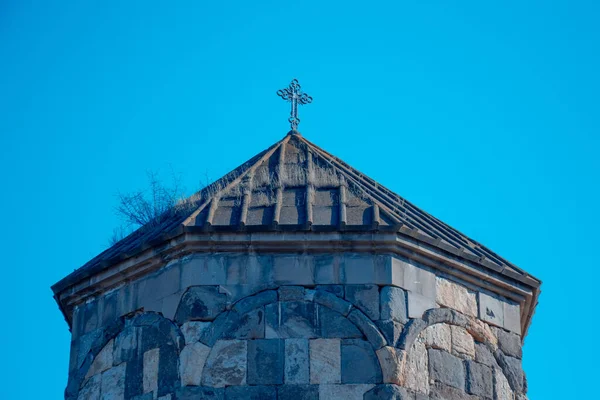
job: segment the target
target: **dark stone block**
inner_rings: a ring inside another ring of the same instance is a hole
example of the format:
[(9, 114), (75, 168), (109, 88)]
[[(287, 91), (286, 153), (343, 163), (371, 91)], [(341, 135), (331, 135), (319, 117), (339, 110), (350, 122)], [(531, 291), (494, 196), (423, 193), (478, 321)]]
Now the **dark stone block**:
[(398, 347), (402, 349), (408, 349), (414, 342), (419, 333), (428, 326), (426, 322), (421, 319), (417, 318), (411, 320), (405, 325), (402, 333), (398, 342)]
[(277, 302), (277, 292), (273, 290), (266, 290), (255, 295), (243, 298), (239, 301), (233, 306), (233, 310), (237, 311), (241, 315), (249, 312), (255, 309), (271, 303)]
[(232, 339), (263, 339), (265, 330), (265, 315), (264, 308), (262, 307), (251, 311), (232, 321), (231, 330), (223, 333), (223, 338)]
[(367, 338), (371, 344), (376, 350), (386, 345), (387, 343), (384, 337), (379, 331), (373, 322), (364, 314), (360, 310), (354, 309), (348, 316), (349, 320), (355, 324), (363, 333)]
[(102, 326), (106, 326), (113, 320), (117, 317), (117, 308), (118, 292), (114, 291), (103, 298)]
[(504, 355), (501, 351), (497, 350), (494, 355), (497, 361), (509, 383), (512, 389), (516, 392), (523, 392), (524, 388), (524, 373), (522, 367), (521, 360), (516, 358)]
[(471, 394), (491, 399), (493, 396), (493, 374), (491, 368), (479, 363), (472, 361), (466, 361), (467, 378), (466, 381), (466, 391)]
[(234, 311), (229, 311), (220, 314), (201, 334), (200, 341), (205, 344), (212, 347), (216, 341), (232, 331), (233, 327), (239, 323), (240, 315)]
[(300, 286), (281, 286), (278, 290), (279, 297), (279, 301), (300, 301), (304, 300), (304, 287)]
[(277, 400), (277, 394), (276, 387), (272, 386), (230, 386), (225, 389), (225, 400)]
[(430, 385), (430, 400), (480, 400), (479, 397), (467, 394), (463, 390), (448, 386), (438, 382), (433, 383), (435, 384)]
[(359, 339), (343, 339), (341, 345), (341, 380), (342, 384), (374, 383), (382, 383), (382, 372), (376, 355), (370, 343)]
[(390, 346), (396, 346), (401, 336), (404, 326), (399, 322), (392, 320), (379, 320), (374, 322), (375, 324), (383, 334), (385, 338)]
[(412, 400), (415, 398), (411, 395), (409, 395), (405, 389), (399, 386), (392, 384), (383, 384), (375, 387), (370, 390), (364, 394), (363, 399), (366, 400)]
[(408, 312), (406, 298), (406, 292), (399, 288), (391, 286), (386, 286), (381, 289), (380, 297), (381, 307), (381, 312), (380, 319), (391, 319), (404, 324), (408, 321)]
[(423, 320), (427, 323), (428, 326), (439, 323), (446, 323), (463, 327), (467, 326), (468, 321), (467, 317), (460, 313), (455, 310), (447, 308), (437, 308), (426, 311), (423, 316)]
[(225, 400), (225, 390), (222, 388), (216, 388), (197, 386), (189, 386), (178, 389), (175, 393), (174, 400)]
[(153, 393), (149, 392), (151, 393), (146, 393), (142, 395), (135, 396), (130, 400), (153, 400)]
[(142, 356), (131, 359), (127, 362), (126, 367), (126, 376), (124, 392), (125, 398), (131, 398), (135, 396), (143, 394), (143, 352)]
[(284, 374), (284, 362), (285, 354), (284, 341), (279, 339), (264, 339), (248, 341), (248, 359), (247, 382), (251, 385), (266, 385), (283, 384)]
[(319, 322), (319, 328), (320, 336), (324, 338), (362, 338), (363, 336), (362, 332), (351, 322), (347, 318), (336, 312), (328, 308), (322, 306), (318, 306)]
[(173, 392), (176, 388), (180, 386), (180, 380), (178, 368), (179, 360), (179, 354), (174, 344), (168, 343), (160, 347), (159, 352), (158, 390), (157, 392), (158, 396), (163, 396)]
[(345, 292), (345, 298), (351, 303), (359, 309), (372, 320), (378, 320), (380, 316), (379, 286), (375, 285), (346, 285)]
[(319, 400), (319, 394), (318, 385), (283, 385), (278, 387), (278, 395), (277, 400)]
[(509, 332), (499, 328), (493, 329), (498, 339), (498, 345), (500, 349), (505, 355), (513, 357), (520, 359), (522, 358), (522, 354), (521, 337), (515, 333)]
[(225, 294), (219, 293), (217, 286), (195, 286), (189, 288), (184, 294), (180, 302), (174, 319), (180, 324), (190, 320), (196, 320), (209, 321), (213, 320), (221, 313), (225, 310), (227, 298)]
[(321, 290), (332, 293), (341, 298), (344, 298), (344, 286), (342, 285), (317, 285), (315, 289), (317, 290)]
[(311, 302), (306, 302), (283, 302), (270, 304), (265, 307), (265, 319), (266, 323), (265, 330), (265, 337), (294, 338), (314, 338), (318, 337), (318, 328), (315, 313), (315, 304)]
[(498, 366), (497, 362), (489, 348), (483, 343), (475, 342), (475, 361), (482, 364), (486, 365), (490, 367), (496, 367)]
[(465, 373), (463, 363), (461, 359), (441, 350), (430, 349), (428, 350), (429, 358), (429, 368), (430, 378), (441, 383), (463, 390), (465, 386)]
[(334, 294), (323, 290), (316, 290), (314, 297), (314, 302), (324, 306), (343, 315), (343, 316), (347, 316), (350, 311), (352, 307), (352, 304), (340, 298)]

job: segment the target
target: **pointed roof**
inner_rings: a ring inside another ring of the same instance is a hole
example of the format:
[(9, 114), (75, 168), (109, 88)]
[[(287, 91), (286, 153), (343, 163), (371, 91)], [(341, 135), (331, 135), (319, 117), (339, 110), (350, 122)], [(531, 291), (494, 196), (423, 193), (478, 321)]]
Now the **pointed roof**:
[(178, 233), (189, 231), (219, 232), (224, 231), (236, 232), (297, 231), (380, 232), (398, 232), (458, 257), (474, 263), (533, 287), (539, 287), (541, 282), (487, 248), (427, 213), (385, 187), (309, 141), (295, 131), (291, 131), (281, 140), (185, 201), (154, 224), (141, 228), (100, 254), (53, 286), (55, 293), (80, 280), (163, 242)]

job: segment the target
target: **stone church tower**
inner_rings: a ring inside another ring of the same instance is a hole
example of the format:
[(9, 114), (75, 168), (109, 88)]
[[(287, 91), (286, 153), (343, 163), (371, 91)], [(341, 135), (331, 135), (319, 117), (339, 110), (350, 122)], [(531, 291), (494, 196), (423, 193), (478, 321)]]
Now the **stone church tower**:
[(56, 300), (72, 332), (69, 379), (64, 398), (75, 400), (113, 399), (160, 400), (225, 399), (283, 399), (526, 400), (527, 383), (521, 366), (521, 347), (537, 302), (541, 282), (480, 244), (428, 214), (299, 135), (293, 109), (291, 130), (284, 138), (205, 189), (155, 223), (139, 229), (53, 286)]

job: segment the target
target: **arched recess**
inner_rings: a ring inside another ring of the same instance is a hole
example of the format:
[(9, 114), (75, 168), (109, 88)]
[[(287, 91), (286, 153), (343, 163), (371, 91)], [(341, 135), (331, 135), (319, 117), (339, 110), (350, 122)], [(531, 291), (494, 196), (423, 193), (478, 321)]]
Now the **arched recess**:
[(159, 314), (151, 311), (134, 315), (128, 318), (123, 317), (117, 319), (105, 327), (92, 345), (82, 365), (70, 378), (65, 393), (65, 399), (100, 398), (101, 391), (109, 388), (116, 393), (118, 398), (121, 392), (124, 398), (129, 398), (153, 391), (159, 396), (173, 392), (180, 381), (178, 367), (179, 355), (184, 345), (184, 338), (176, 324)]

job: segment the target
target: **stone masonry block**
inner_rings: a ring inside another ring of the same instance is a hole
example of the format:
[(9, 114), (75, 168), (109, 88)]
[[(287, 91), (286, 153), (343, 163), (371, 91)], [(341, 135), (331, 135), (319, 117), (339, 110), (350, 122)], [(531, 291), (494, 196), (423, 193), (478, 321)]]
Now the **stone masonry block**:
[(279, 339), (263, 339), (261, 340), (254, 340), (248, 341), (248, 361), (247, 382), (251, 385), (275, 385), (284, 383), (284, 360), (285, 354), (284, 345), (284, 341)]
[(427, 310), (436, 309), (437, 305), (433, 298), (424, 296), (420, 294), (412, 292), (407, 292), (408, 306), (408, 318), (421, 318)]
[(198, 320), (209, 321), (215, 319), (221, 312), (225, 311), (226, 302), (227, 298), (225, 294), (219, 293), (217, 286), (198, 286), (189, 288), (182, 297), (181, 301), (177, 310), (175, 319), (180, 324), (190, 320)]
[(346, 285), (345, 292), (345, 298), (364, 313), (372, 320), (378, 320), (380, 315), (379, 306), (380, 308), (379, 299), (379, 287), (375, 285)]
[(280, 286), (278, 289), (279, 301), (302, 301), (304, 298), (304, 287), (300, 286)]
[(207, 360), (204, 368), (202, 381), (203, 385), (213, 387), (222, 387), (232, 385), (234, 386), (246, 384), (247, 359), (247, 341), (243, 340), (220, 340), (215, 343)]
[(504, 328), (517, 334), (521, 336), (521, 329), (520, 306), (516, 304), (505, 302), (504, 305)]
[(344, 285), (318, 285), (314, 288), (317, 290), (321, 290), (332, 293), (341, 298), (344, 298)]
[(408, 311), (406, 301), (406, 292), (400, 288), (389, 286), (385, 286), (381, 288), (380, 297), (380, 307), (381, 313), (380, 318), (384, 320), (388, 319), (392, 319), (404, 324), (408, 321)]
[(366, 392), (373, 388), (374, 384), (350, 384), (334, 385), (327, 384), (319, 386), (319, 399), (336, 400), (363, 400), (363, 397)]
[(347, 316), (350, 311), (352, 307), (352, 304), (340, 298), (334, 294), (323, 290), (316, 290), (314, 297), (314, 302), (329, 308), (343, 315), (343, 316)]
[(275, 282), (281, 285), (314, 285), (314, 276), (313, 265), (306, 259), (296, 255), (291, 256), (277, 256), (273, 258), (273, 278)]
[(436, 324), (426, 328), (425, 333), (426, 343), (427, 347), (443, 350), (451, 353), (452, 347), (452, 333), (451, 326), (446, 324)]
[(493, 328), (493, 332), (498, 340), (498, 346), (502, 352), (506, 355), (517, 358), (522, 358), (522, 353), (521, 340), (520, 336), (514, 333), (505, 331), (505, 330), (497, 328)]
[(371, 344), (374, 348), (376, 350), (388, 344), (383, 336), (379, 331), (374, 323), (364, 314), (360, 310), (354, 309), (348, 316), (349, 320), (355, 324), (363, 333), (367, 338)]
[(158, 376), (159, 372), (160, 352), (160, 348), (156, 348), (146, 351), (143, 355), (143, 389), (144, 393), (152, 392), (156, 392), (158, 389)]
[(463, 286), (441, 277), (436, 277), (436, 300), (440, 305), (452, 308), (466, 315), (477, 317), (478, 313), (477, 297), (476, 293)]
[(263, 307), (260, 307), (242, 315), (234, 320), (229, 331), (224, 332), (222, 338), (231, 339), (265, 339), (265, 312)]
[(285, 339), (285, 359), (284, 363), (285, 367), (284, 376), (284, 381), (286, 385), (308, 384), (310, 380), (309, 379), (309, 341), (306, 339)]
[(475, 356), (475, 345), (473, 337), (469, 333), (466, 329), (458, 326), (451, 326), (452, 336), (452, 354), (453, 354), (462, 358), (473, 359)]
[(444, 351), (433, 349), (428, 350), (429, 356), (429, 368), (430, 378), (441, 383), (463, 390), (465, 386), (465, 374), (462, 360)]
[(199, 342), (195, 342), (185, 346), (180, 355), (179, 370), (182, 386), (197, 386), (201, 385), (202, 375), (205, 363), (210, 351), (209, 347)]
[(385, 383), (402, 384), (403, 380), (402, 373), (403, 375), (406, 359), (406, 353), (402, 350), (389, 346), (384, 346), (376, 352), (381, 368), (383, 381)]
[(485, 344), (476, 342), (475, 345), (475, 361), (479, 363), (483, 364), (489, 367), (498, 367), (497, 362), (489, 348)]
[(249, 312), (255, 309), (268, 304), (273, 303), (277, 301), (277, 292), (273, 290), (268, 290), (259, 293), (255, 295), (244, 298), (237, 302), (232, 308), (241, 315)]
[(382, 383), (382, 371), (375, 353), (371, 345), (366, 341), (359, 339), (344, 339), (341, 343), (341, 382), (345, 384), (366, 383)]
[(467, 361), (466, 364), (467, 377), (466, 382), (466, 391), (471, 394), (479, 396), (488, 399), (493, 398), (493, 378), (492, 369), (482, 364), (477, 363), (473, 361)]
[(278, 302), (265, 306), (265, 338), (314, 338), (318, 336), (317, 331), (318, 327), (315, 314), (316, 305), (311, 302)]
[(394, 384), (383, 384), (375, 387), (370, 390), (364, 394), (364, 400), (414, 400), (414, 395), (410, 394), (410, 396), (404, 388)]
[(363, 338), (363, 333), (348, 319), (342, 315), (324, 306), (319, 305), (317, 306), (319, 329), (320, 337), (325, 338)]
[(277, 400), (319, 400), (319, 385), (305, 385), (287, 384), (277, 387), (278, 395)]
[(109, 369), (113, 366), (114, 340), (110, 340), (95, 357), (86, 375), (86, 379), (92, 376), (103, 372)]
[(374, 322), (384, 336), (388, 344), (392, 346), (396, 346), (402, 333), (404, 325), (394, 320), (379, 320)]
[(309, 341), (310, 361), (310, 382), (314, 384), (341, 383), (341, 346), (340, 339), (315, 339)]
[[(178, 388), (175, 393), (175, 397), (168, 400), (225, 400), (225, 390), (222, 388), (216, 388), (197, 386), (189, 386), (187, 387)], [(159, 398), (158, 400), (163, 400)]]
[(211, 324), (211, 322), (199, 321), (188, 321), (181, 326), (181, 331), (184, 336), (186, 344), (190, 344), (199, 341), (203, 331)]
[(343, 274), (346, 284), (366, 284), (373, 283), (375, 278), (374, 271), (374, 258), (372, 255), (360, 254), (345, 254), (343, 257)]
[(411, 292), (428, 298), (435, 299), (436, 293), (435, 274), (419, 266), (407, 262), (396, 257), (392, 257), (392, 281), (393, 285), (404, 289)]
[(497, 298), (486, 294), (479, 291), (479, 318), (484, 321), (495, 326), (504, 327), (504, 302)]
[(314, 274), (314, 279), (315, 283), (328, 285), (341, 283), (340, 276), (341, 269), (340, 262), (341, 257), (337, 255), (330, 255), (327, 254), (323, 255), (317, 255), (313, 256)]
[(277, 391), (276, 387), (272, 386), (230, 386), (225, 389), (225, 397), (227, 400), (231, 399), (236, 400), (269, 400), (277, 398)]

